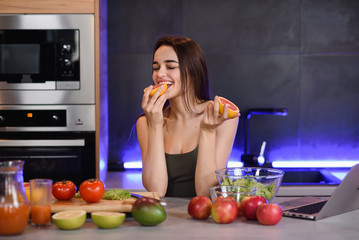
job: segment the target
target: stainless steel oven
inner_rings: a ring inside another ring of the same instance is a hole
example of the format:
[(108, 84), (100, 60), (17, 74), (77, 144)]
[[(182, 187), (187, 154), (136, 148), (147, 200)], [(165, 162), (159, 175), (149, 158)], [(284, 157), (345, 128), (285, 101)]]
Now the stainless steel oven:
[(95, 152), (95, 139), (94, 132), (83, 132), (74, 134), (70, 132), (32, 132), (22, 133), (20, 139), (18, 134), (13, 132), (7, 132), (2, 135), (0, 142), (0, 161), (16, 160), (20, 159), (25, 161), (24, 170), (24, 180), (28, 181), (33, 178), (49, 178), (55, 181), (60, 181), (64, 179), (73, 180), (78, 187), (83, 180), (96, 177)]
[(62, 105), (54, 106), (19, 106), (10, 105), (6, 106), (0, 106), (0, 161), (20, 159), (25, 161), (24, 172), (24, 179), (27, 181), (32, 178), (50, 178), (54, 180), (58, 180), (69, 179), (74, 181), (77, 185), (86, 179), (97, 177), (95, 123), (94, 117), (95, 113), (94, 107), (86, 106), (66, 106)]
[(24, 172), (24, 180), (39, 177), (57, 180), (68, 179), (75, 181), (77, 185), (85, 179), (97, 177), (96, 151), (95, 103), (95, 95), (94, 20), (93, 14), (0, 14), (0, 161), (20, 159), (25, 161)]

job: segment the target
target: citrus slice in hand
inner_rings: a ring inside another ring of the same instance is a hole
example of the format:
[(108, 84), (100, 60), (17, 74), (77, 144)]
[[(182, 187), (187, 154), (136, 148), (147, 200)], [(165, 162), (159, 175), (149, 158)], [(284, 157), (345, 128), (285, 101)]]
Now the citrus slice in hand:
[(153, 87), (151, 91), (149, 96), (152, 97), (157, 91), (159, 87), (163, 85), (164, 86), (160, 94), (158, 95), (160, 96), (166, 92), (167, 88), (167, 84), (158, 84), (154, 86)]
[(52, 216), (52, 220), (57, 227), (64, 230), (71, 230), (79, 228), (85, 223), (86, 219), (86, 211), (80, 210), (69, 210), (67, 211), (63, 211), (56, 213)]
[(239, 110), (237, 106), (233, 103), (227, 99), (223, 97), (219, 97), (219, 112), (222, 116), (224, 112), (224, 107), (227, 103), (228, 105), (228, 117), (229, 119), (235, 117), (239, 112)]
[(124, 222), (125, 218), (126, 215), (124, 213), (114, 212), (92, 212), (91, 215), (91, 217), (93, 221), (99, 228), (108, 229), (115, 228), (119, 226)]

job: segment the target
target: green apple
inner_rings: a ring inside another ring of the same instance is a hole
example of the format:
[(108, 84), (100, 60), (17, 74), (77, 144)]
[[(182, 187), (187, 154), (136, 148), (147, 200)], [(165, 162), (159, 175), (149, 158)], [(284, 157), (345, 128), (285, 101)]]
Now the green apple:
[(71, 230), (79, 228), (85, 223), (86, 219), (86, 211), (80, 210), (69, 210), (67, 211), (62, 211), (57, 213), (52, 216), (52, 220), (57, 227), (64, 230)]
[(126, 215), (124, 213), (114, 212), (94, 212), (90, 214), (93, 221), (99, 228), (108, 229), (115, 228), (119, 226), (124, 222), (125, 218)]

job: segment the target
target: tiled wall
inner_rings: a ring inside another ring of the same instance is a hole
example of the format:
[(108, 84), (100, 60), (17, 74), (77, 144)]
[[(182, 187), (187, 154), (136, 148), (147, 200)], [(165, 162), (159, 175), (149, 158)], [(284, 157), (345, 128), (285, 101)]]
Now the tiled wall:
[[(109, 146), (110, 168), (123, 160), (125, 150), (134, 149), (136, 135), (129, 139), (131, 128), (137, 117), (142, 111), (140, 106), (143, 89), (152, 83), (151, 76), (152, 49), (157, 38), (163, 35), (185, 35), (197, 41), (202, 47), (206, 55), (209, 66), (212, 96), (219, 95), (227, 97), (237, 104), (243, 113), (251, 108), (284, 107), (288, 109), (289, 115), (285, 117), (271, 116), (253, 116), (250, 121), (250, 152), (258, 153), (262, 141), (267, 140), (266, 157), (270, 160), (359, 160), (359, 1), (352, 0), (164, 0), (108, 0), (108, 40)], [(243, 147), (242, 118), (234, 147), (241, 153)]]

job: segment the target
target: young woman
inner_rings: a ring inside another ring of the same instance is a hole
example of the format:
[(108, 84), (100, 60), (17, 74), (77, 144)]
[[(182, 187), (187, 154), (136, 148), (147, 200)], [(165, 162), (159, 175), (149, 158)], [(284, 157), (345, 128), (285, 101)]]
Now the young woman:
[[(238, 124), (238, 117), (228, 119), (228, 106), (225, 106), (223, 115), (219, 114), (218, 96), (212, 102), (209, 97), (209, 88), (207, 66), (203, 52), (197, 43), (187, 37), (171, 37), (165, 36), (158, 40), (154, 49), (152, 66), (153, 70), (152, 77), (154, 84), (167, 84), (167, 90), (163, 95), (159, 96), (163, 86), (150, 98), (150, 92), (153, 86), (146, 88), (143, 95), (142, 106), (145, 114), (137, 120), (136, 127), (138, 139), (141, 150), (143, 167), (142, 174), (143, 185), (149, 191), (158, 192), (161, 197), (165, 196), (192, 197), (196, 195), (209, 195), (209, 187), (216, 185), (217, 181), (215, 170), (226, 167), (233, 145)], [(164, 107), (167, 99), (170, 105)]]

